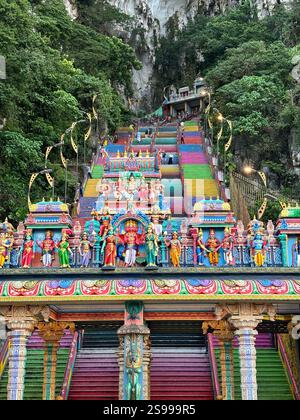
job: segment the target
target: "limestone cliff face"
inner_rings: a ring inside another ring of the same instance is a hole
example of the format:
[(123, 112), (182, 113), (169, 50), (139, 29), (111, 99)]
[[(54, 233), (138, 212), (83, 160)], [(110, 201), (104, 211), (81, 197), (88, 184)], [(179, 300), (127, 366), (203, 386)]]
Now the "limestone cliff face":
[[(134, 72), (133, 78), (135, 86), (136, 96), (138, 100), (151, 94), (151, 86), (153, 75), (153, 70), (155, 59), (155, 46), (159, 42), (160, 38), (166, 34), (170, 19), (176, 20), (176, 24), (180, 29), (186, 25), (189, 19), (193, 18), (198, 11), (211, 15), (224, 12), (229, 7), (233, 7), (239, 3), (239, 0), (107, 0), (110, 4), (119, 9), (126, 14), (135, 18), (136, 20), (134, 32), (128, 35), (131, 39), (131, 43), (136, 46), (137, 54), (143, 65), (142, 70)], [(287, 3), (289, 0), (251, 0), (257, 8), (259, 16), (263, 17), (270, 14), (277, 3)]]
[(72, 19), (76, 19), (78, 17), (78, 13), (77, 9), (76, 2), (75, 0), (63, 0), (65, 7), (69, 15)]
[[(113, 6), (135, 19), (135, 22), (131, 31), (127, 32), (121, 27), (110, 28), (112, 33), (120, 36), (135, 47), (137, 55), (143, 65), (142, 70), (134, 72), (133, 78), (136, 99), (139, 101), (143, 98), (149, 98), (151, 91), (151, 86), (153, 75), (153, 69), (155, 61), (155, 47), (159, 42), (161, 37), (166, 34), (170, 19), (175, 20), (179, 30), (186, 25), (189, 19), (193, 18), (198, 11), (211, 15), (225, 11), (229, 7), (233, 7), (239, 3), (239, 0), (106, 0)], [(275, 5), (279, 3), (288, 3), (288, 0), (250, 0), (257, 8), (259, 15), (263, 17), (271, 13)], [(76, 7), (76, 0), (63, 0), (65, 4), (66, 8), (72, 19), (76, 19), (78, 15)]]

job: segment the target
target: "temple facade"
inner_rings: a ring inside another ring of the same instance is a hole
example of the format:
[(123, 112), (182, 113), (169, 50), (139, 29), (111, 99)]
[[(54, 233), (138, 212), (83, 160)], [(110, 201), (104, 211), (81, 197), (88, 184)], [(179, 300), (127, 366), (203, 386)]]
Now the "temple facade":
[[(166, 122), (132, 129), (119, 128), (115, 142), (100, 147), (84, 182), (76, 213), (71, 216), (67, 205), (60, 201), (43, 201), (30, 205), (27, 218), (15, 228), (8, 220), (0, 224), (0, 399), (89, 400), (216, 400), (299, 399), (300, 380), (299, 371), (300, 273), (300, 207), (284, 204), (277, 220), (264, 224), (258, 216), (248, 223), (236, 219), (231, 207), (229, 190), (225, 186), (210, 139), (206, 138), (197, 118), (191, 115), (181, 124)], [(171, 114), (182, 111), (176, 105), (185, 99), (173, 97)], [(191, 99), (192, 107), (200, 94), (200, 81)]]

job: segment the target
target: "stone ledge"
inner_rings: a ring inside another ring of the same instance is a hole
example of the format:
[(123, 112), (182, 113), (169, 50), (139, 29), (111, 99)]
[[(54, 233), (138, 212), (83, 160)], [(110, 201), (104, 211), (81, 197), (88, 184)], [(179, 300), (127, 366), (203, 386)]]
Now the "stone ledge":
[(101, 268), (89, 268), (85, 269), (75, 268), (65, 269), (55, 268), (49, 269), (43, 268), (21, 269), (4, 269), (0, 270), (0, 281), (12, 277), (30, 277), (43, 276), (47, 277), (54, 276), (74, 276), (83, 277), (91, 275), (96, 275), (100, 277), (107, 277), (108, 275), (113, 277), (122, 275), (126, 277), (128, 276), (143, 275), (143, 277), (150, 277), (164, 275), (174, 275), (179, 274), (183, 275), (195, 274), (200, 276), (205, 275), (215, 275), (219, 274), (230, 275), (244, 274), (255, 275), (273, 274), (276, 275), (300, 275), (300, 268), (296, 267), (264, 267), (266, 268), (250, 267), (184, 267), (180, 268), (160, 268), (154, 272), (145, 270), (144, 268), (118, 268), (114, 271), (106, 272), (101, 270)]

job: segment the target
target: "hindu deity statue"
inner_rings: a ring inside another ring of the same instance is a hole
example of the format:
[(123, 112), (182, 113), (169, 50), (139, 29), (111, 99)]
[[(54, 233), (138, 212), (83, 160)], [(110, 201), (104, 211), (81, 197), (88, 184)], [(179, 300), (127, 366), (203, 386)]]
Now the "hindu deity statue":
[(72, 255), (72, 253), (69, 242), (68, 241), (69, 237), (67, 233), (63, 232), (61, 241), (57, 244), (58, 252), (60, 267), (63, 268), (70, 268), (70, 255)]
[(233, 254), (234, 244), (234, 238), (229, 228), (225, 228), (224, 233), (224, 237), (221, 244), (221, 248), (223, 249), (225, 262), (226, 266), (235, 265), (235, 262)]
[(8, 246), (6, 238), (5, 233), (0, 233), (0, 269), (2, 269), (3, 268), (8, 256)]
[(205, 244), (203, 240), (203, 232), (201, 228), (198, 233), (197, 242), (196, 240), (196, 245), (197, 261), (199, 266), (203, 266), (204, 265), (205, 257), (207, 256), (207, 252), (208, 252), (205, 246)]
[(52, 231), (47, 231), (45, 235), (45, 239), (41, 243), (37, 241), (37, 243), (42, 250), (42, 256), (41, 260), (45, 268), (46, 267), (51, 267), (54, 259), (54, 254), (55, 244), (53, 240), (53, 235)]
[(170, 247), (170, 258), (172, 263), (174, 267), (180, 267), (180, 258), (182, 249), (180, 240), (177, 232), (174, 232), (171, 240), (165, 237), (164, 241), (166, 246)]
[(102, 215), (100, 219), (101, 224), (99, 234), (102, 238), (104, 236), (104, 232), (106, 234), (111, 223), (111, 217), (110, 212), (108, 207), (105, 207), (103, 210)]
[(254, 237), (253, 240), (250, 241), (251, 255), (252, 260), (257, 267), (262, 267), (264, 264), (266, 257), (266, 242), (263, 238), (263, 235), (259, 232), (257, 232)]
[(140, 400), (141, 386), (139, 382), (139, 377), (141, 373), (142, 369), (142, 360), (140, 352), (134, 344), (129, 350), (126, 356), (126, 370), (128, 378), (127, 391), (127, 400)]
[(84, 232), (78, 248), (80, 256), (81, 256), (81, 268), (87, 268), (89, 265), (92, 255), (92, 249), (94, 245), (89, 239), (88, 234), (87, 232)]
[(141, 182), (138, 193), (139, 200), (142, 202), (147, 203), (148, 199), (148, 185), (143, 177), (141, 181)]
[(212, 230), (211, 228), (209, 237), (205, 245), (208, 252), (209, 259), (210, 265), (215, 266), (217, 266), (219, 262), (219, 252), (221, 245), (220, 241), (216, 238), (215, 232), (213, 228)]
[(130, 267), (135, 266), (136, 262), (137, 253), (139, 245), (142, 245), (145, 241), (145, 236), (144, 232), (141, 234), (138, 233), (138, 227), (137, 222), (133, 220), (129, 220), (125, 225), (125, 234), (120, 236), (122, 241), (125, 246), (125, 266)]
[(149, 225), (148, 230), (146, 236), (146, 257), (147, 267), (145, 267), (149, 269), (152, 268), (157, 268), (156, 261), (158, 253), (158, 239), (156, 234), (155, 233), (152, 225)]
[(127, 191), (130, 197), (133, 196), (137, 189), (137, 184), (136, 182), (133, 174), (131, 174), (128, 181)]
[(298, 238), (296, 242), (296, 257), (297, 255), (296, 263), (297, 267), (300, 267), (300, 238)]
[[(154, 230), (154, 231), (158, 238), (160, 238), (162, 234), (162, 226), (159, 222), (160, 220), (160, 216), (158, 215), (152, 215), (152, 226)], [(153, 210), (155, 211), (156, 209), (154, 208)]]
[(22, 255), (22, 267), (25, 268), (30, 268), (32, 264), (32, 261), (34, 257), (35, 247), (35, 243), (32, 237), (32, 232), (33, 231), (29, 230), (26, 233), (26, 237), (23, 245), (21, 249)]
[(104, 253), (104, 267), (102, 268), (115, 268), (116, 264), (117, 248), (117, 237), (114, 235), (114, 231), (112, 226), (110, 226), (105, 237), (104, 238), (101, 253)]

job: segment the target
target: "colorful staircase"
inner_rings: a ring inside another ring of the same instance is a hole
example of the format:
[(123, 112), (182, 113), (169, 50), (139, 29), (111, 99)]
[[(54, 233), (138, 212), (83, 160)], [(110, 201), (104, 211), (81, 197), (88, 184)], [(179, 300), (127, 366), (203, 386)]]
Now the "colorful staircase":
[(118, 386), (119, 384), (119, 368), (116, 354), (119, 344), (116, 332), (121, 324), (114, 323), (103, 327), (85, 329), (82, 347), (79, 351), (75, 364), (69, 395), (69, 400), (118, 400), (119, 392)]
[(213, 391), (210, 366), (205, 337), (201, 333), (201, 327), (200, 323), (194, 322), (153, 322), (149, 325), (151, 333), (152, 351), (153, 356), (151, 364), (150, 382), (151, 386), (151, 400), (213, 400)]
[[(24, 397), (25, 400), (42, 400), (43, 390), (44, 353), (43, 346), (43, 341), (36, 332), (35, 332), (28, 341), (27, 350), (26, 371)], [(69, 354), (69, 349), (71, 342), (71, 336), (67, 332), (60, 344), (60, 348), (57, 357), (56, 382), (56, 396), (60, 395), (61, 390), (64, 378), (65, 370), (67, 365)], [(7, 400), (7, 395), (8, 371), (8, 366), (7, 366), (0, 382), (0, 400)]]
[(200, 198), (207, 197), (217, 197), (219, 193), (217, 182), (213, 178), (212, 172), (204, 151), (202, 145), (191, 144), (187, 145), (179, 145), (180, 158), (179, 158), (182, 174), (182, 180), (185, 186), (186, 192), (189, 196)]
[[(257, 372), (258, 394), (258, 400), (293, 400), (293, 396), (286, 372), (278, 351), (275, 347), (272, 334), (258, 334), (256, 341), (257, 359)], [(239, 353), (237, 340), (235, 340), (234, 347), (234, 370), (235, 392), (235, 400), (241, 400), (241, 395), (240, 380), (241, 382), (239, 363)], [(219, 349), (216, 348), (215, 352), (218, 363), (219, 377), (221, 382), (221, 371), (219, 359)]]

